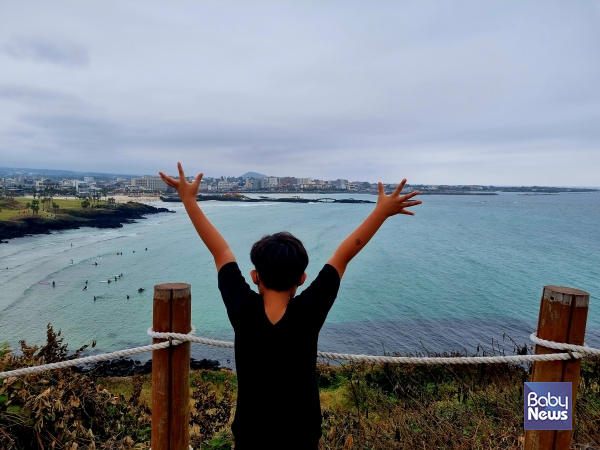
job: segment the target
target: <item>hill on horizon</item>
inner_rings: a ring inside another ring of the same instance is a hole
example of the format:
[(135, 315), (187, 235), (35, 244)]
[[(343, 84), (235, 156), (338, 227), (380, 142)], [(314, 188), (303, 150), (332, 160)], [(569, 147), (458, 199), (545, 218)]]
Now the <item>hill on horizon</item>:
[(243, 178), (264, 178), (268, 176), (255, 172), (247, 172), (240, 176)]

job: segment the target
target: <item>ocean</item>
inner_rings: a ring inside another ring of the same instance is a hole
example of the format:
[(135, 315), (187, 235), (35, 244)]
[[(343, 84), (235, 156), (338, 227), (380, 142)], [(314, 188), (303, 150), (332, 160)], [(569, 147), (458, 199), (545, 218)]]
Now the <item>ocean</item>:
[[(545, 195), (523, 195), (504, 193), (494, 196), (420, 196), (423, 204), (413, 209), (417, 216), (392, 216), (367, 246), (348, 266), (336, 301), (321, 332), (319, 350), (362, 354), (442, 352), (446, 351), (475, 352), (478, 347), (513, 350), (513, 340), (523, 345), (536, 326), (543, 285), (562, 285), (583, 289), (591, 294), (586, 341), (591, 345), (600, 346), (600, 193)], [(20, 340), (39, 345), (45, 343), (46, 324), (51, 323), (73, 350), (96, 339), (94, 353), (117, 350), (150, 343), (146, 330), (151, 326), (153, 285), (166, 282), (184, 282), (192, 285), (192, 321), (201, 336), (232, 341), (233, 333), (220, 297), (213, 260), (196, 233), (181, 203), (157, 203), (153, 205), (168, 207), (177, 213), (161, 213), (117, 229), (83, 229), (16, 239), (0, 246), (0, 342), (7, 341), (16, 349)], [(252, 244), (264, 234), (287, 230), (302, 240), (309, 254), (307, 287), (342, 240), (371, 212), (373, 204), (309, 204), (200, 202), (202, 209), (230, 244), (244, 275), (253, 269), (248, 255)], [(225, 366), (234, 366), (233, 350), (194, 345), (191, 357), (217, 359)], [(306, 197), (349, 197), (342, 195), (302, 195)], [(356, 198), (376, 200), (374, 195), (352, 195)], [(106, 283), (109, 278), (122, 274), (117, 282)], [(138, 355), (141, 361), (150, 358), (150, 353)]]

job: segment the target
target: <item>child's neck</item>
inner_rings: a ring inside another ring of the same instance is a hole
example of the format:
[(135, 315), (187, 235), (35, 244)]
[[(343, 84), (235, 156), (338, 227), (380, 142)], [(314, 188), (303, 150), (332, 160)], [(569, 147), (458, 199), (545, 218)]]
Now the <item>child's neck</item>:
[(270, 322), (273, 324), (277, 323), (284, 315), (290, 300), (295, 294), (296, 288), (286, 291), (277, 291), (269, 289), (263, 289), (260, 293), (263, 299), (265, 312)]

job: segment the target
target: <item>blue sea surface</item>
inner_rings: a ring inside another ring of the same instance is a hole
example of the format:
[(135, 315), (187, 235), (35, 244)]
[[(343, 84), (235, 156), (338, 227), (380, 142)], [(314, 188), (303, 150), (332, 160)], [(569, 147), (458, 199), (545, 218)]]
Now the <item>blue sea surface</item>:
[[(547, 195), (522, 195), (503, 193), (495, 196), (422, 196), (423, 204), (414, 208), (416, 217), (400, 216), (391, 217), (362, 252), (351, 262), (343, 278), (339, 294), (319, 337), (320, 350), (359, 353), (450, 351), (475, 352), (478, 343), (489, 349), (494, 342), (512, 352), (511, 338), (523, 345), (535, 328), (543, 285), (562, 285), (583, 289), (591, 294), (586, 341), (591, 345), (600, 345), (600, 193)], [(211, 256), (199, 239), (181, 203), (156, 204), (175, 210), (176, 214), (162, 213), (118, 229), (105, 230), (90, 228), (16, 239), (0, 246), (0, 342), (8, 340), (15, 349), (21, 339), (30, 344), (44, 344), (47, 323), (59, 329), (72, 350), (96, 339), (96, 352), (112, 351), (150, 343), (145, 331), (151, 326), (153, 285), (166, 282), (184, 282), (192, 285), (192, 321), (201, 336), (232, 341), (233, 335), (217, 286), (216, 270)], [(252, 244), (265, 234), (286, 230), (303, 240), (309, 255), (307, 287), (339, 244), (373, 210), (373, 204), (349, 204), (229, 203), (212, 201), (199, 203), (209, 218), (228, 241), (244, 274), (253, 269), (248, 256)], [(218, 359), (225, 365), (233, 365), (233, 350), (192, 345), (192, 357)], [(106, 280), (122, 273), (122, 278), (109, 284)], [(376, 200), (372, 195), (353, 195), (357, 198)], [(148, 359), (151, 354), (141, 354), (139, 360)], [(318, 198), (326, 195), (303, 195)]]

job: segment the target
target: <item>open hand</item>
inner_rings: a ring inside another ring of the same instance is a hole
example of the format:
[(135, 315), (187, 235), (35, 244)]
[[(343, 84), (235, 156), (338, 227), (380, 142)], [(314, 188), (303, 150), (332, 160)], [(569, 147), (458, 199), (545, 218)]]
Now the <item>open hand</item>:
[(162, 172), (159, 172), (161, 179), (169, 186), (175, 189), (183, 203), (184, 202), (190, 200), (195, 201), (203, 174), (201, 172), (192, 183), (187, 183), (181, 163), (179, 161), (177, 165), (179, 173), (179, 180), (168, 176)]
[(402, 181), (390, 195), (386, 195), (383, 185), (380, 181), (378, 184), (378, 198), (376, 208), (378, 210), (387, 217), (399, 214), (414, 215), (414, 212), (404, 209), (406, 208), (418, 205), (423, 202), (419, 200), (415, 201), (406, 201), (419, 194), (419, 191), (413, 191), (405, 195), (399, 195), (408, 180), (404, 179)]

